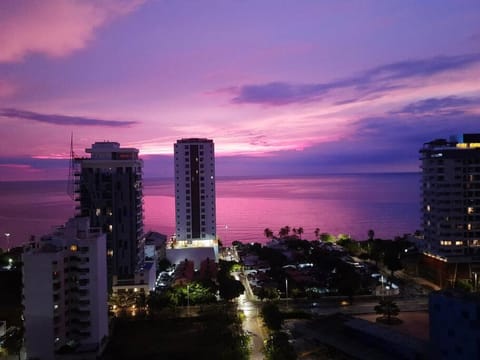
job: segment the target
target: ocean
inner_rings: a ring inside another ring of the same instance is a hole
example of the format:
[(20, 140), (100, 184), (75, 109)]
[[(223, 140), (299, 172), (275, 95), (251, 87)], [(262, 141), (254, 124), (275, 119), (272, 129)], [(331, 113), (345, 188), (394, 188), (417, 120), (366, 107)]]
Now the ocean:
[[(418, 230), (420, 221), (420, 173), (388, 173), (384, 174), (353, 174), (263, 178), (219, 178), (216, 183), (217, 201), (217, 233), (225, 245), (235, 240), (246, 242), (266, 242), (263, 232), (267, 227), (277, 233), (282, 226), (300, 227), (304, 229), (303, 239), (314, 239), (315, 228), (335, 235), (346, 234), (358, 240), (366, 240), (368, 230), (373, 228), (376, 237), (388, 239)], [(48, 233), (54, 227), (65, 223), (67, 219), (75, 214), (75, 202), (69, 198), (66, 191), (67, 185), (65, 181), (37, 181), (33, 182), (0, 182), (0, 247), (7, 248), (7, 232), (10, 247), (27, 242), (32, 234), (38, 236)], [(170, 236), (174, 231), (174, 185), (172, 179), (145, 179), (144, 184), (145, 231), (154, 230)]]

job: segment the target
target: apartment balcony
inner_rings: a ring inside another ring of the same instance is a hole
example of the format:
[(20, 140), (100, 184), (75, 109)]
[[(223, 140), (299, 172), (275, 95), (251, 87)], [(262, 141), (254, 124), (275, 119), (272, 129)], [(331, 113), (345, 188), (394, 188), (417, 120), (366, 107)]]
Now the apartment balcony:
[(81, 297), (84, 297), (89, 296), (89, 290), (87, 289), (82, 289), (78, 291), (78, 295)]

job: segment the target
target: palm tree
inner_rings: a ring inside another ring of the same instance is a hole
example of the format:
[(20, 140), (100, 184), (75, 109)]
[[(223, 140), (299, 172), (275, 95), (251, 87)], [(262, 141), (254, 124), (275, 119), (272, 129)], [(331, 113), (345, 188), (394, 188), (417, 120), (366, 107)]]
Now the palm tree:
[(273, 232), (270, 228), (266, 228), (265, 227), (264, 232), (265, 237), (269, 239), (273, 237)]
[(389, 299), (383, 299), (385, 300), (380, 300), (379, 304), (374, 307), (374, 309), (376, 313), (381, 315), (385, 318), (386, 316), (386, 319), (387, 323), (391, 323), (392, 319), (392, 317), (397, 317), (395, 316), (399, 314), (399, 308), (397, 304), (391, 300)]
[(289, 235), (290, 231), (290, 228), (287, 224), (287, 226), (281, 228), (279, 232), (279, 236), (281, 237), (285, 237)]
[(293, 235), (296, 236), (297, 234), (297, 228), (293, 228), (292, 231)]
[(319, 240), (320, 234), (320, 229), (317, 227), (314, 232), (316, 240)]
[(299, 227), (297, 230), (297, 232), (300, 238), (301, 238), (303, 233), (304, 233), (304, 231), (303, 227)]
[(290, 226), (286, 225), (288, 226), (285, 226), (286, 234), (288, 236), (290, 232), (291, 229)]

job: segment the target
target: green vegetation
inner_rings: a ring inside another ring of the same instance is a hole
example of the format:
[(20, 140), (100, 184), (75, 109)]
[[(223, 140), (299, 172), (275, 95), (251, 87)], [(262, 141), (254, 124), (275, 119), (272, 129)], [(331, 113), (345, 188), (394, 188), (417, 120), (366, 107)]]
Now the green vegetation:
[(293, 360), (297, 359), (296, 353), (293, 348), (289, 342), (288, 335), (283, 332), (277, 332), (272, 334), (270, 338), (266, 341), (265, 348), (265, 359), (270, 360)]
[(296, 359), (295, 351), (289, 342), (289, 338), (287, 334), (280, 331), (284, 320), (284, 316), (280, 311), (277, 305), (272, 302), (268, 302), (263, 305), (261, 309), (261, 314), (265, 324), (271, 332), (270, 338), (266, 341), (264, 350), (265, 354), (265, 359), (270, 360), (290, 360)]
[(377, 320), (387, 324), (392, 324), (397, 323), (401, 320), (395, 317), (399, 314), (400, 310), (396, 303), (390, 299), (381, 299), (379, 304), (374, 307), (375, 313), (382, 315), (379, 319), (378, 317)]
[(271, 302), (263, 304), (261, 310), (261, 314), (263, 318), (265, 324), (270, 330), (275, 331), (280, 330), (283, 323), (283, 316), (279, 309), (277, 305)]
[(220, 261), (219, 267), (220, 267), (217, 277), (219, 292), (221, 298), (226, 301), (230, 301), (236, 298), (242, 294), (245, 290), (243, 284), (239, 281), (234, 279), (231, 273), (238, 264), (233, 262)]
[(241, 321), (234, 306), (225, 308), (225, 305), (221, 305), (222, 311), (218, 311), (220, 306), (213, 306), (210, 311), (203, 312), (200, 316), (175, 318), (135, 319), (118, 318), (114, 320), (113, 335), (103, 357), (104, 360), (117, 359), (196, 359), (203, 358), (207, 359), (244, 360), (249, 359), (249, 337), (243, 331), (241, 327)]

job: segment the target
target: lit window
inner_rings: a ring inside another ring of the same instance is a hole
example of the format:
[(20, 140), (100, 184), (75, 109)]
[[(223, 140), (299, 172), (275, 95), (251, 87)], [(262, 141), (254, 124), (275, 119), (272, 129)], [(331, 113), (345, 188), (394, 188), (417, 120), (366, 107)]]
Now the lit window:
[(98, 208), (96, 210), (96, 216), (100, 216), (101, 214), (101, 210), (102, 209)]
[(467, 230), (472, 230), (472, 225), (471, 224), (467, 224)]
[(455, 244), (456, 246), (460, 246), (463, 245), (463, 241), (456, 241)]
[(108, 228), (111, 233), (113, 229), (113, 225), (110, 224), (108, 227)]
[(54, 307), (54, 309), (58, 309), (59, 305), (58, 307), (58, 304), (55, 304)]
[(468, 207), (467, 210), (468, 215), (469, 214), (473, 214), (474, 212), (474, 208), (472, 207)]
[(70, 251), (75, 252), (78, 250), (78, 249), (77, 245), (74, 244), (70, 246)]
[(112, 257), (114, 252), (112, 251), (114, 250), (110, 249), (107, 251), (107, 255), (111, 257)]
[(430, 204), (429, 206), (428, 204), (426, 208), (427, 212), (430, 212), (431, 210)]

